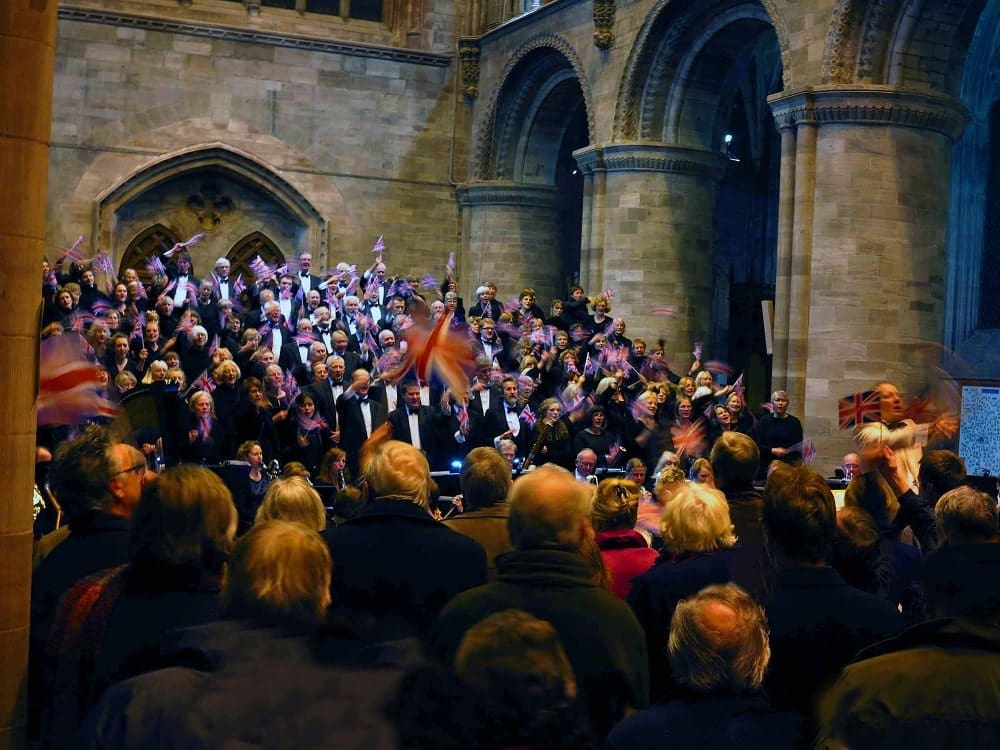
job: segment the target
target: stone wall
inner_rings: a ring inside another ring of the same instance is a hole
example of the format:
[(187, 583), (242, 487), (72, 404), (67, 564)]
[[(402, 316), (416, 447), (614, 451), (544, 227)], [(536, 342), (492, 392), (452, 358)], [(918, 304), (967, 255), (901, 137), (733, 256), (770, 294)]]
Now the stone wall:
[[(303, 18), (289, 11), (298, 25), (279, 27), (270, 8), (251, 29), (241, 5), (219, 1), (184, 6), (160, 1), (154, 9), (175, 24), (164, 30), (145, 28), (131, 16), (64, 12), (59, 24), (51, 156), (48, 232), (50, 253), (79, 234), (86, 235), (92, 249), (108, 237), (95, 234), (95, 208), (102, 195), (162, 157), (205, 144), (222, 144), (252, 156), (299, 191), (326, 223), (326, 237), (317, 259), (332, 263), (342, 259), (367, 265), (372, 241), (385, 234), (390, 269), (405, 272), (443, 265), (458, 238), (458, 211), (451, 179), (454, 168), (462, 169), (467, 149), (460, 108), (454, 97), (455, 67), (449, 55), (457, 16), (452, 3), (427, 3), (427, 24), (435, 30), (434, 53), (396, 55), (391, 48), (372, 50), (354, 45), (317, 51), (283, 44), (278, 32), (303, 33)], [(238, 208), (194, 250), (200, 267), (226, 251), (244, 228)], [(209, 18), (231, 22), (241, 32), (268, 31), (263, 41), (217, 38), (197, 24)], [(185, 238), (201, 228), (193, 218), (174, 211), (169, 227)], [(354, 35), (360, 42), (389, 44), (391, 33)], [(131, 236), (113, 236), (109, 249), (118, 258)]]

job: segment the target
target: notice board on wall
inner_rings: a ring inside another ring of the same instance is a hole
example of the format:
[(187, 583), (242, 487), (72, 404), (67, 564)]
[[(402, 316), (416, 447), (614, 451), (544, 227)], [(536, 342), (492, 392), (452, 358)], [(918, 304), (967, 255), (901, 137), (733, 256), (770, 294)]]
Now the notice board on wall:
[(960, 381), (961, 405), (958, 452), (965, 462), (967, 474), (977, 476), (1000, 476), (1000, 382), (968, 381)]

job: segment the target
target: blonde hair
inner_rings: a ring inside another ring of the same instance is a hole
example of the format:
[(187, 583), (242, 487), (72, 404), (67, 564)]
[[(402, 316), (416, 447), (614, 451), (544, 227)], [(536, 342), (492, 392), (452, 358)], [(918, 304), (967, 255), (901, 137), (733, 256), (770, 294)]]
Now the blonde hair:
[(684, 471), (678, 466), (666, 466), (661, 469), (656, 478), (653, 492), (659, 499), (662, 492), (672, 485), (684, 482), (686, 478)]
[(318, 493), (304, 478), (298, 477), (276, 479), (270, 484), (261, 505), (258, 509), (255, 518), (255, 523), (270, 520), (284, 520), (297, 522), (314, 531), (323, 531), (326, 527), (326, 510)]
[(265, 520), (256, 525), (237, 542), (231, 554), (222, 589), (220, 609), (227, 618), (254, 617), (289, 619), (307, 624), (320, 624), (324, 619), (329, 598), (332, 564), (328, 548), (318, 534), (293, 521)]
[(214, 417), (214, 399), (208, 391), (203, 390), (199, 390), (190, 396), (188, 404), (190, 410), (194, 411), (199, 401), (203, 400), (207, 400), (210, 406), (210, 414)]
[(390, 440), (378, 446), (365, 467), (365, 472), (376, 496), (392, 496), (405, 498), (426, 509), (430, 507), (431, 482), (429, 465), (423, 453), (410, 444), (395, 440)]
[(242, 375), (241, 370), (234, 360), (230, 359), (227, 359), (220, 362), (215, 368), (213, 374), (214, 379), (219, 380), (227, 369), (235, 372), (237, 381)]
[(699, 484), (691, 483), (679, 489), (665, 506), (661, 518), (661, 532), (665, 548), (675, 552), (705, 552), (734, 547), (736, 541), (727, 501), (722, 492)]
[(641, 488), (635, 481), (624, 479), (605, 479), (598, 485), (591, 512), (591, 519), (596, 531), (626, 528), (634, 526), (636, 519)]

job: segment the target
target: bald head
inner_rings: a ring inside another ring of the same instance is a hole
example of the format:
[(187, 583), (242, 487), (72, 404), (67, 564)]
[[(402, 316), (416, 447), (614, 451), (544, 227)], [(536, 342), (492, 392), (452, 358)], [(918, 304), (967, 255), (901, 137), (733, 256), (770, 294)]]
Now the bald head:
[(575, 548), (579, 547), (585, 536), (592, 533), (589, 520), (590, 492), (586, 484), (576, 481), (573, 475), (564, 469), (547, 464), (521, 477), (514, 483), (509, 500), (509, 527), (512, 542), (516, 548), (523, 549), (548, 544), (560, 544)]
[(752, 597), (734, 584), (712, 585), (678, 604), (671, 622), (668, 649), (674, 679), (680, 684), (700, 692), (742, 693), (749, 689), (756, 689), (761, 685), (770, 657), (769, 639), (763, 611)]
[(715, 600), (709, 600), (694, 615), (706, 641), (716, 652), (731, 648), (737, 642), (739, 618), (734, 608), (726, 602)]

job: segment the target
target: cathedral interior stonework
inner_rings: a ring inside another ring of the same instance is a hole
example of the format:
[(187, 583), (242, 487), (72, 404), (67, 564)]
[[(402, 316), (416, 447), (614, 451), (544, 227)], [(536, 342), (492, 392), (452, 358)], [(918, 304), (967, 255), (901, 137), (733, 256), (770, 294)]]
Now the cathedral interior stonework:
[[(531, 285), (543, 307), (578, 282), (590, 293), (614, 289), (614, 315), (626, 318), (630, 334), (665, 343), (667, 358), (686, 369), (694, 342), (745, 375), (752, 407), (784, 388), (825, 465), (849, 449), (849, 433), (838, 430), (837, 400), (887, 378), (919, 393), (939, 367), (965, 378), (1000, 381), (999, 267), (989, 249), (1000, 230), (1000, 74), (1000, 0), (342, 0), (66, 0), (42, 12), (26, 0), (14, 0), (0, 14), (2, 39), (19, 38), (40, 11), (55, 24), (50, 127), (42, 104), (29, 119), (48, 133), (48, 185), (42, 232), (23, 263), (3, 257), (9, 272), (31, 268), (83, 235), (87, 252), (106, 251), (120, 268), (140, 263), (164, 244), (206, 234), (191, 251), (196, 269), (207, 273), (220, 255), (242, 263), (255, 252), (274, 262), (310, 250), (321, 269), (343, 261), (367, 268), (375, 238), (385, 237), (385, 260), (394, 274), (441, 274), (451, 252), (467, 305), (482, 281), (496, 281), (502, 300)], [(26, 53), (0, 40), (9, 70)], [(37, 92), (8, 87), (12, 100), (33, 100)], [(9, 227), (2, 236), (32, 236)]]
[[(997, 3), (912, 1), (766, 2), (592, 2), (588, 0), (360, 3), (330, 13), (334, 2), (78, 2), (59, 4), (46, 235), (52, 249), (78, 235), (120, 261), (154, 225), (181, 239), (203, 230), (207, 239), (192, 249), (197, 267), (236, 253), (258, 232), (278, 255), (309, 249), (322, 262), (367, 263), (372, 240), (385, 236), (390, 264), (396, 272), (433, 272), (455, 250), (464, 297), (489, 278), (509, 297), (528, 284), (546, 301), (577, 281), (590, 291), (611, 288), (632, 332), (665, 343), (671, 361), (685, 360), (694, 341), (748, 375), (751, 403), (784, 386), (822, 453), (840, 451), (835, 399), (888, 377), (919, 389), (925, 360), (914, 353), (923, 344), (940, 345), (980, 378), (1000, 375), (991, 344), (1000, 316), (981, 283), (995, 274), (984, 251), (996, 220), (991, 164)], [(649, 314), (655, 304), (677, 310), (669, 320)]]

